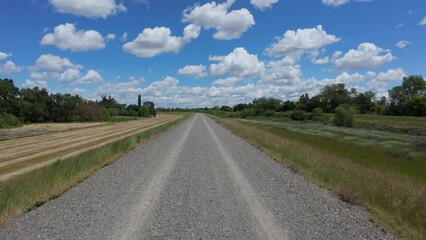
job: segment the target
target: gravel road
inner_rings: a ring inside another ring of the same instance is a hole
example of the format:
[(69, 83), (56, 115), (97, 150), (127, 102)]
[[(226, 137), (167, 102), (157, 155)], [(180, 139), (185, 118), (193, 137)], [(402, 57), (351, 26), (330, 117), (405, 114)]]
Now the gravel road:
[(34, 210), (24, 214), (0, 229), (0, 239), (186, 239), (395, 239), (393, 235), (385, 233), (369, 220), (369, 214), (360, 206), (353, 206), (341, 201), (329, 191), (322, 189), (307, 181), (303, 177), (283, 167), (255, 148), (221, 127), (204, 115), (197, 114), (174, 128), (160, 135), (155, 139), (128, 153), (115, 163), (100, 170), (94, 175), (59, 197)]

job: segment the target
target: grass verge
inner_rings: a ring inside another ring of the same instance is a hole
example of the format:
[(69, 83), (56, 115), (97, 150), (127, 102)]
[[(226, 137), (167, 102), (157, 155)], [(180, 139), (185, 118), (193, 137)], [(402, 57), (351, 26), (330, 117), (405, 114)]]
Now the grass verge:
[(168, 129), (184, 119), (191, 116), (187, 114), (182, 118), (158, 127), (153, 128), (141, 133), (116, 141), (95, 149), (93, 149), (65, 160), (59, 160), (53, 164), (47, 166), (13, 178), (4, 182), (0, 182), (0, 224), (3, 224), (22, 213), (35, 208), (43, 204), (49, 200), (59, 196), (75, 185), (88, 177), (100, 168), (110, 164), (116, 160), (127, 151), (146, 141), (150, 140), (160, 133)]
[(253, 123), (213, 117), (215, 121), (264, 151), (277, 161), (289, 167), (298, 171), (321, 186), (329, 189), (338, 194), (342, 200), (353, 203), (358, 203), (367, 207), (372, 214), (372, 220), (387, 230), (390, 230), (407, 239), (425, 239), (426, 217), (426, 185), (390, 170), (361, 164), (348, 158), (327, 152), (319, 148), (291, 138), (280, 135), (280, 131), (286, 131), (269, 126)]

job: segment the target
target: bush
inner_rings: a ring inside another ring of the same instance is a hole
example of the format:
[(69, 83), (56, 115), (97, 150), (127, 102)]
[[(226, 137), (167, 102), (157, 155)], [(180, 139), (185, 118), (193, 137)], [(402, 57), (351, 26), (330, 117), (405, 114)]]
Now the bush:
[(323, 114), (324, 116), (323, 112), (324, 113), (322, 108), (315, 108), (311, 113), (311, 120), (315, 121), (319, 121), (323, 119)]
[(304, 111), (300, 110), (297, 110), (293, 111), (293, 112), (290, 118), (293, 120), (298, 121), (302, 121), (306, 119), (306, 113)]
[(352, 107), (348, 105), (344, 104), (341, 105), (335, 109), (335, 113), (333, 121), (334, 125), (344, 127), (353, 127), (355, 122), (356, 110)]
[(19, 127), (23, 126), (23, 123), (15, 116), (11, 114), (3, 113), (1, 113), (0, 116), (0, 128), (10, 128)]

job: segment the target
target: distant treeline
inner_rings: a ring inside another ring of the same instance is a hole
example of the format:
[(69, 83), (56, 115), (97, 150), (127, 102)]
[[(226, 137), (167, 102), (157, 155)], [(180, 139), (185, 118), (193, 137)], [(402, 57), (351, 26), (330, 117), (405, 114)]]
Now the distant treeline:
[(156, 114), (154, 103), (150, 102), (141, 103), (141, 96), (138, 97), (138, 104), (132, 105), (119, 104), (112, 96), (102, 96), (101, 101), (92, 101), (86, 100), (77, 95), (55, 93), (50, 95), (46, 89), (39, 89), (38, 87), (31, 89), (20, 89), (15, 86), (13, 80), (9, 79), (0, 79), (0, 128), (18, 126), (25, 123), (62, 122), (106, 121), (116, 116), (149, 117)]
[(241, 103), (232, 107), (228, 106), (216, 106), (212, 108), (186, 109), (160, 109), (163, 111), (188, 111), (215, 112), (220, 111), (225, 113), (229, 117), (269, 116), (286, 117), (290, 117), (296, 120), (302, 120), (308, 118), (315, 118), (323, 112), (328, 113), (335, 113), (338, 106), (355, 111), (360, 114), (394, 115), (401, 116), (426, 116), (426, 83), (422, 76), (415, 76), (405, 77), (401, 86), (396, 86), (388, 91), (389, 97), (382, 97), (378, 99), (373, 91), (359, 92), (354, 88), (347, 90), (344, 84), (333, 84), (325, 86), (318, 95), (311, 97), (306, 93), (300, 96), (299, 101), (294, 101), (271, 98), (261, 98), (253, 100), (251, 103)]

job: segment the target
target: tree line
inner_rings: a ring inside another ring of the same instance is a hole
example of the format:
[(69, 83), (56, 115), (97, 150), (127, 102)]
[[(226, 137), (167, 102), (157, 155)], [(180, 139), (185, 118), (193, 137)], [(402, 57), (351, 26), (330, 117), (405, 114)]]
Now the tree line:
[(404, 78), (401, 86), (396, 86), (388, 91), (388, 98), (384, 97), (377, 98), (375, 93), (371, 91), (359, 92), (354, 88), (348, 90), (344, 84), (332, 84), (324, 86), (318, 95), (311, 97), (306, 93), (300, 96), (297, 101), (284, 100), (273, 98), (261, 98), (255, 99), (250, 103), (240, 103), (232, 107), (224, 105), (220, 107), (216, 106), (212, 108), (196, 109), (194, 111), (211, 111), (234, 112), (237, 117), (260, 116), (275, 116), (288, 115), (295, 120), (300, 120), (312, 117), (317, 115), (321, 112), (330, 113), (335, 113), (339, 107), (350, 110), (356, 113), (363, 114), (394, 115), (401, 116), (426, 116), (426, 83), (422, 76), (414, 75)]
[(93, 101), (87, 100), (77, 95), (54, 93), (50, 94), (46, 89), (41, 89), (37, 87), (33, 88), (20, 89), (15, 86), (12, 79), (0, 79), (0, 128), (7, 127), (19, 126), (25, 123), (62, 122), (106, 121), (117, 116), (149, 117), (156, 114), (154, 102), (146, 102), (142, 103), (140, 94), (138, 97), (138, 105), (127, 105), (118, 103), (117, 100), (110, 96), (102, 96), (101, 101)]

